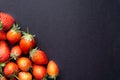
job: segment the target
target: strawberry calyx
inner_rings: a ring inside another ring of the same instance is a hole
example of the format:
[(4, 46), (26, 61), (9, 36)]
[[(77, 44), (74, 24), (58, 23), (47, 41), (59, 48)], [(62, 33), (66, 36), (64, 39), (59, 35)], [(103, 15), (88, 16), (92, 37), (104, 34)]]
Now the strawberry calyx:
[(31, 50), (30, 51), (30, 57), (33, 57), (34, 52), (38, 49), (37, 47)]
[(48, 76), (48, 78), (55, 80), (56, 80), (57, 76)]
[(4, 63), (0, 63), (0, 67), (4, 67), (6, 65), (5, 61)]
[(17, 23), (12, 25), (14, 26), (10, 29), (17, 32), (21, 32), (20, 29), (19, 25)]
[(15, 60), (18, 58), (18, 54), (15, 52), (13, 53), (11, 53), (10, 57)]
[(34, 38), (36, 36), (25, 32), (21, 32), (23, 33), (22, 39), (23, 38), (27, 41), (32, 41)]
[(3, 68), (6, 64), (6, 62), (2, 63), (0, 63), (0, 73), (3, 73)]

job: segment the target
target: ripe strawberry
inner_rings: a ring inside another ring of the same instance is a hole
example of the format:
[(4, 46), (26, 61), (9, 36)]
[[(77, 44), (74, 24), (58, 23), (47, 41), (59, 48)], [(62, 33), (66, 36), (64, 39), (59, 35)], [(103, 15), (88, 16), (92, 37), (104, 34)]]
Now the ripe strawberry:
[(0, 25), (0, 29), (5, 30), (5, 31), (11, 28), (15, 21), (13, 17), (9, 14), (2, 12), (0, 12), (0, 20), (1, 24)]
[(18, 75), (18, 79), (21, 80), (32, 80), (32, 76), (31, 73), (27, 72), (19, 72)]
[(0, 40), (6, 40), (6, 32), (2, 30), (0, 30)]
[(35, 79), (39, 80), (43, 80), (45, 77), (47, 73), (46, 68), (42, 66), (36, 65), (34, 65), (32, 69), (32, 73)]
[(21, 50), (20, 46), (16, 45), (17, 46), (13, 46), (11, 50), (10, 56), (15, 60), (22, 54), (22, 50)]
[(18, 67), (16, 63), (12, 62), (8, 62), (4, 68), (4, 73), (7, 77), (8, 76), (15, 74), (15, 72), (18, 72)]
[(14, 24), (12, 28), (8, 31), (6, 36), (9, 42), (13, 45), (18, 42), (21, 38), (22, 34), (20, 30), (19, 31), (20, 27), (18, 27), (18, 24)]
[(17, 64), (19, 68), (23, 71), (28, 71), (32, 65), (32, 64), (29, 58), (25, 57), (21, 57), (17, 59)]
[(8, 60), (10, 56), (10, 50), (6, 42), (4, 41), (0, 41), (0, 63), (4, 62)]
[(32, 35), (28, 33), (23, 32), (23, 35), (20, 41), (20, 46), (24, 54), (28, 54), (31, 48), (32, 49), (35, 45), (35, 40), (33, 36), (34, 35)]
[(48, 59), (44, 51), (40, 50), (36, 48), (34, 50), (33, 48), (30, 52), (30, 57), (32, 61), (36, 64), (44, 65), (48, 63)]
[(54, 80), (55, 80), (59, 73), (59, 69), (57, 64), (54, 62), (56, 61), (50, 60), (47, 66), (47, 72), (50, 77), (50, 78), (54, 78)]

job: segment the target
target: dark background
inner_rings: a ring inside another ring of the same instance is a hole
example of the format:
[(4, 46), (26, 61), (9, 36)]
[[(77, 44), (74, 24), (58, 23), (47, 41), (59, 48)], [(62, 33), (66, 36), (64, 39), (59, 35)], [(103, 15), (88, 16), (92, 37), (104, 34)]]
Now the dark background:
[(21, 26), (22, 30), (26, 30), (26, 27), (28, 27), (30, 31), (31, 34), (35, 34), (36, 36), (37, 43), (38, 47), (45, 51), (50, 59), (51, 59), (55, 60), (58, 65), (60, 69), (60, 75), (58, 79), (59, 80), (120, 80), (120, 0), (0, 0), (0, 10), (8, 13), (12, 15), (16, 20), (19, 24)]

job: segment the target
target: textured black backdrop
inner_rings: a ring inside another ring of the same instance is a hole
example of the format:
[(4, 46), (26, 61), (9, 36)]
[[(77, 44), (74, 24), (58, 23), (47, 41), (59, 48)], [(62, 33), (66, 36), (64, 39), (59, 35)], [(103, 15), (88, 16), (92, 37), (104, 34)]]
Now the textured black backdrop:
[(36, 34), (36, 38), (38, 46), (39, 47), (43, 50), (45, 50), (49, 58), (50, 59), (54, 59), (59, 66), (60, 70), (60, 75), (58, 80), (120, 80), (120, 26), (120, 0), (0, 0), (0, 10), (8, 13), (14, 16), (16, 20), (20, 25), (22, 29), (22, 30), (26, 30), (26, 27), (29, 27), (30, 33), (35, 34)]

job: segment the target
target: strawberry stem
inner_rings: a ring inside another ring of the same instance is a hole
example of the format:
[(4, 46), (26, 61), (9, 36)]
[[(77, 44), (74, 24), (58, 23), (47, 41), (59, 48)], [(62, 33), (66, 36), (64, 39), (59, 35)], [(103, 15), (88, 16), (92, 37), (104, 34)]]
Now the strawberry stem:
[(18, 80), (20, 79), (14, 74), (10, 76), (13, 77), (14, 77)]
[(20, 79), (17, 77), (18, 72), (15, 71), (15, 72), (7, 77), (12, 78), (16, 78), (18, 80)]
[(56, 80), (56, 77), (53, 77), (54, 80)]
[(18, 80), (19, 80), (19, 79), (15, 74), (14, 77)]
[(27, 32), (29, 35), (29, 30), (27, 26)]
[(0, 73), (4, 72), (3, 71), (2, 67), (3, 68), (6, 64), (7, 63), (0, 63)]

